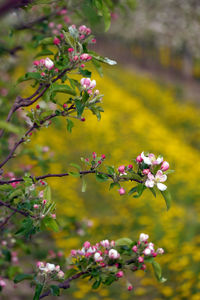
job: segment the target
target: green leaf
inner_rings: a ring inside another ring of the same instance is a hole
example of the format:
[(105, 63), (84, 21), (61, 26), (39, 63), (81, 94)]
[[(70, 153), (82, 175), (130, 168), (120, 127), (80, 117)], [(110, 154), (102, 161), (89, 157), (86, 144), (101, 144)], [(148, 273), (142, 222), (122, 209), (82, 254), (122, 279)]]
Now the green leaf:
[(0, 124), (0, 128), (13, 133), (18, 134), (19, 134), (21, 130), (20, 129), (20, 128), (15, 125), (14, 125), (10, 123), (5, 122), (7, 121), (2, 121), (1, 119)]
[(51, 202), (51, 187), (50, 186), (46, 186), (46, 188), (44, 190), (44, 199), (45, 199), (49, 202)]
[(69, 94), (75, 96), (76, 94), (75, 90), (70, 87), (71, 86), (64, 84), (66, 85), (55, 84), (55, 83), (51, 85), (51, 91), (54, 93), (64, 93)]
[(172, 200), (170, 192), (167, 190), (163, 191), (161, 191), (161, 193), (164, 199), (165, 199), (167, 210), (169, 210), (171, 205), (171, 202)]
[(22, 75), (17, 81), (17, 83), (20, 83), (24, 81), (33, 80), (39, 81), (41, 78), (41, 77), (40, 73), (36, 72), (30, 72), (26, 73), (23, 77)]
[(91, 75), (93, 73), (88, 70), (84, 69), (84, 70), (80, 68), (79, 67), (79, 72), (85, 77), (91, 78)]
[(96, 289), (100, 286), (101, 282), (101, 277), (100, 279), (95, 281), (92, 286), (92, 289)]
[(76, 42), (74, 38), (72, 37), (70, 33), (63, 31), (64, 35), (66, 41), (70, 47), (75, 48), (76, 46)]
[(24, 273), (16, 275), (14, 279), (14, 283), (18, 283), (24, 280), (32, 280), (34, 278), (34, 274), (27, 274)]
[(114, 175), (115, 174), (115, 170), (113, 166), (106, 166), (107, 170), (110, 175)]
[(147, 187), (143, 184), (138, 184), (137, 187), (137, 194), (132, 197), (137, 198), (141, 196), (143, 192), (146, 188)]
[(69, 176), (70, 175), (76, 178), (80, 177), (80, 173), (74, 172), (69, 172)]
[(48, 49), (45, 49), (41, 51), (35, 56), (35, 58), (39, 57), (44, 56), (54, 55), (54, 53)]
[(54, 296), (59, 296), (60, 294), (60, 290), (58, 286), (56, 285), (51, 285), (50, 288), (51, 294)]
[(111, 19), (111, 15), (109, 9), (105, 3), (103, 3), (102, 10), (102, 12), (104, 20), (105, 27), (105, 31), (108, 31), (109, 27), (110, 29)]
[(78, 270), (72, 268), (72, 269), (67, 270), (65, 274), (65, 277), (68, 278), (76, 274), (77, 274)]
[(159, 282), (163, 283), (164, 282), (167, 280), (166, 278), (162, 277), (162, 271), (160, 265), (157, 261), (154, 260), (152, 263), (153, 268), (155, 276)]
[(87, 185), (86, 181), (84, 177), (82, 177), (82, 192), (85, 192), (87, 187)]
[(120, 188), (120, 184), (118, 182), (114, 182), (110, 184), (109, 190), (114, 189), (112, 188), (116, 187)]
[(132, 246), (130, 245), (134, 242), (130, 239), (128, 238), (122, 238), (115, 241), (115, 243), (116, 246)]
[(136, 186), (132, 188), (131, 188), (128, 193), (128, 195), (131, 195), (137, 191), (137, 186)]
[(70, 163), (70, 167), (71, 166), (79, 170), (81, 170), (81, 166), (79, 166), (79, 165), (74, 163)]
[(39, 300), (41, 294), (43, 289), (43, 285), (39, 283), (38, 282), (35, 288), (35, 292), (33, 300)]
[(49, 229), (50, 229), (56, 232), (59, 232), (59, 227), (55, 219), (54, 219), (50, 217), (46, 216), (43, 220), (42, 218), (41, 225), (41, 226), (46, 228)]
[(38, 43), (41, 45), (53, 45), (54, 43), (53, 42), (53, 38), (51, 37), (47, 37), (43, 39)]
[(103, 71), (101, 65), (97, 60), (93, 59), (92, 58), (92, 62), (94, 66), (98, 73), (99, 73), (100, 77), (103, 77)]
[(88, 52), (93, 58), (94, 59), (101, 62), (111, 65), (116, 65), (117, 63), (117, 62), (106, 57), (99, 56), (98, 54), (93, 51), (90, 51)]
[(156, 196), (156, 192), (154, 188), (149, 188), (149, 189), (153, 195), (155, 198)]
[(75, 102), (76, 107), (77, 111), (77, 116), (80, 118), (84, 110), (85, 106), (84, 105), (80, 100), (76, 99)]
[(96, 180), (99, 182), (103, 182), (107, 181), (109, 177), (105, 174), (103, 174), (96, 172)]
[(70, 132), (72, 132), (72, 128), (74, 127), (74, 123), (69, 119), (67, 119), (67, 128), (68, 132), (72, 133)]

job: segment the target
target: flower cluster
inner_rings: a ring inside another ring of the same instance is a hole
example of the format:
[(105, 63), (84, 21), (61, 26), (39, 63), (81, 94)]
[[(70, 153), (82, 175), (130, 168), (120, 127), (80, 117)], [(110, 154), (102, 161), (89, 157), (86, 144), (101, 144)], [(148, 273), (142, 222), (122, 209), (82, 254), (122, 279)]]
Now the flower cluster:
[(60, 268), (60, 266), (58, 265), (53, 264), (49, 263), (45, 263), (40, 261), (38, 261), (36, 265), (38, 269), (40, 275), (48, 276), (53, 279), (63, 279), (65, 274), (64, 273)]
[(146, 178), (145, 182), (145, 186), (149, 188), (153, 188), (156, 185), (159, 190), (163, 191), (167, 189), (167, 185), (163, 184), (167, 179), (167, 175), (163, 172), (166, 172), (169, 168), (169, 163), (165, 161), (163, 161), (163, 157), (161, 156), (156, 157), (153, 153), (148, 153), (146, 156), (143, 151), (138, 157), (137, 155), (136, 161), (139, 165), (141, 169), (142, 173)]
[(94, 169), (98, 167), (98, 166), (102, 164), (102, 163), (106, 158), (105, 154), (103, 154), (100, 156), (97, 155), (96, 152), (94, 152), (92, 153), (92, 157), (91, 162), (89, 158), (82, 158), (82, 161), (86, 163), (87, 165), (91, 165), (91, 168)]
[(162, 248), (158, 248), (156, 251), (154, 248), (154, 244), (150, 242), (148, 242), (149, 237), (148, 234), (142, 233), (141, 232), (139, 239), (139, 241), (132, 247), (132, 251), (136, 254), (136, 263), (134, 267), (134, 271), (135, 270), (139, 269), (146, 270), (146, 266), (144, 263), (148, 256), (149, 257), (156, 257), (159, 253), (160, 255), (164, 254), (164, 250)]
[[(87, 92), (88, 94), (92, 94), (92, 90), (96, 85), (96, 81), (94, 80), (89, 79), (91, 78), (82, 78), (80, 81), (81, 85), (83, 90)], [(97, 90), (95, 90), (94, 94), (98, 94), (100, 92)]]
[(34, 61), (33, 64), (38, 72), (40, 72), (40, 75), (43, 77), (47, 76), (49, 73), (49, 71), (53, 70), (56, 74), (58, 71), (58, 69), (56, 68), (54, 68), (54, 63), (51, 59), (47, 57), (48, 58), (37, 60)]

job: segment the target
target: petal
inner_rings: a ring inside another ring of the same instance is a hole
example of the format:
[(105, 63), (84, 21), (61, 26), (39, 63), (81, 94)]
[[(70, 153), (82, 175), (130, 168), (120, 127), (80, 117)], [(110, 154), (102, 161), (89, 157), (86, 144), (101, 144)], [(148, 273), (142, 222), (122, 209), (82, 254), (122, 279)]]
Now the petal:
[(151, 181), (153, 181), (155, 178), (153, 174), (149, 173), (148, 174), (148, 179)]
[(146, 187), (151, 188), (154, 186), (154, 181), (148, 180), (146, 180), (145, 185)]
[(157, 188), (161, 191), (165, 191), (167, 188), (167, 186), (161, 183), (157, 183)]

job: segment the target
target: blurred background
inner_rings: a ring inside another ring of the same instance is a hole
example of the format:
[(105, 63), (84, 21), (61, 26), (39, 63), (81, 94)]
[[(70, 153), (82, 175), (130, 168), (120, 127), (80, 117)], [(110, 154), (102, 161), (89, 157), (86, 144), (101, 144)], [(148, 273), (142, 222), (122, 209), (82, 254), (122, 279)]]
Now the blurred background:
[[(36, 134), (28, 147), (37, 146), (38, 151), (47, 145), (48, 149), (37, 163), (26, 156), (24, 151), (23, 163), (34, 164), (34, 174), (41, 173), (41, 169), (57, 173), (69, 170), (69, 162), (80, 163), (80, 157), (89, 158), (93, 151), (106, 156), (105, 164), (118, 166), (131, 163), (135, 157), (143, 151), (147, 151), (163, 155), (175, 172), (169, 176), (168, 186), (173, 198), (172, 208), (167, 213), (164, 201), (161, 197), (154, 198), (147, 189), (141, 198), (137, 199), (128, 196), (120, 197), (116, 190), (109, 191), (109, 184), (97, 183), (91, 175), (87, 177), (87, 192), (81, 193), (81, 182), (75, 178), (52, 179), (48, 181), (52, 185), (54, 198), (57, 204), (58, 219), (63, 229), (60, 233), (53, 235), (56, 245), (67, 254), (74, 248), (80, 248), (83, 241), (88, 240), (94, 243), (103, 239), (117, 239), (121, 237), (129, 237), (136, 240), (141, 232), (147, 233), (156, 246), (165, 248), (165, 255), (157, 260), (162, 265), (164, 277), (168, 279), (165, 284), (158, 284), (152, 274), (150, 267), (146, 273), (138, 271), (129, 278), (134, 285), (135, 294), (128, 293), (123, 284), (115, 283), (109, 288), (92, 291), (87, 280), (74, 283), (62, 299), (109, 300), (119, 299), (158, 300), (200, 300), (200, 294), (200, 170), (200, 50), (200, 3), (196, 0), (141, 0), (136, 2), (133, 12), (113, 12), (111, 28), (108, 33), (103, 34), (96, 30), (97, 44), (92, 47), (102, 54), (118, 61), (117, 66), (103, 68), (104, 77), (102, 78), (94, 71), (92, 79), (96, 79), (98, 89), (104, 94), (103, 105), (105, 111), (100, 122), (90, 113), (85, 113), (85, 123), (77, 120), (71, 134), (66, 131), (66, 124), (60, 120), (48, 129), (44, 129)], [(9, 77), (13, 79), (19, 78), (31, 63), (30, 57), (24, 57), (22, 52), (17, 55), (18, 67)], [(30, 89), (24, 85), (22, 93), (30, 95)], [(21, 295), (19, 299), (27, 299), (20, 290)], [(51, 160), (50, 168), (44, 163)], [(1, 88), (1, 98), (5, 97)], [(64, 102), (64, 95), (59, 101)], [(30, 51), (30, 56), (35, 56)]]

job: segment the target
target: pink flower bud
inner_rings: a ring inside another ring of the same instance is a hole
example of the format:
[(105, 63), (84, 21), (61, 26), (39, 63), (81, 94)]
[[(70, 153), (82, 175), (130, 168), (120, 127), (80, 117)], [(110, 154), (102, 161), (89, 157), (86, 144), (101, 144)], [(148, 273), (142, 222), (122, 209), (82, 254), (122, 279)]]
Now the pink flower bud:
[(133, 289), (132, 283), (131, 285), (129, 282), (127, 289), (129, 290), (127, 291), (132, 291)]
[(85, 35), (81, 34), (83, 35), (79, 35), (81, 36), (79, 37), (81, 40), (85, 38)]
[(103, 153), (101, 156), (102, 159), (105, 159), (106, 157)]
[(36, 105), (36, 109), (40, 109), (40, 105), (38, 105), (40, 104)]
[(154, 251), (152, 254), (153, 257), (156, 257), (157, 255), (156, 251), (155, 253)]
[(148, 175), (150, 172), (150, 170), (148, 169), (143, 169), (142, 173), (145, 175)]
[(96, 39), (94, 38), (90, 41), (95, 44), (96, 43)]
[(128, 169), (133, 169), (133, 165), (131, 164), (129, 164), (128, 167)]
[(61, 30), (62, 28), (62, 24), (58, 24), (57, 27), (57, 29)]
[(68, 52), (70, 53), (75, 51), (74, 50), (73, 48), (68, 48)]
[(65, 103), (63, 105), (64, 110), (65, 109), (69, 106)]
[(53, 70), (57, 73), (60, 71), (58, 70), (60, 69), (56, 68)]
[(64, 273), (63, 271), (59, 271), (57, 275), (57, 276), (59, 279), (63, 279), (65, 274)]
[(86, 241), (83, 245), (85, 249), (89, 249), (91, 245), (90, 242)]
[(78, 61), (79, 58), (76, 54), (73, 58), (73, 61), (76, 61), (74, 62)]
[(59, 272), (60, 270), (60, 266), (58, 265), (55, 267), (55, 271)]
[(167, 171), (169, 168), (169, 163), (167, 161), (163, 161), (161, 167), (162, 172), (163, 171)]
[(141, 163), (143, 160), (141, 156), (141, 154), (137, 156), (136, 161), (136, 162)]
[(80, 67), (83, 68), (85, 67), (85, 64), (81, 64)]
[(54, 22), (50, 22), (48, 25), (49, 28), (54, 28), (55, 26)]
[(125, 169), (125, 166), (123, 165), (118, 167), (118, 170), (120, 173), (124, 173)]
[(113, 247), (115, 246), (115, 241), (113, 239), (110, 243), (110, 246)]
[(144, 262), (144, 258), (140, 256), (138, 258), (138, 262), (141, 263), (143, 263)]
[(39, 207), (39, 205), (38, 204), (34, 204), (33, 208), (34, 206), (34, 209), (38, 209)]
[(123, 277), (124, 275), (123, 271), (120, 271), (116, 273), (116, 277), (119, 278)]
[(118, 190), (120, 195), (124, 195), (126, 193), (125, 189), (121, 187), (119, 190)]
[(93, 159), (95, 159), (97, 155), (96, 154), (95, 152), (92, 153)]
[(77, 253), (77, 251), (75, 250), (71, 250), (71, 256), (75, 257)]
[(84, 122), (85, 120), (84, 116), (83, 118), (82, 116), (81, 121)]
[(141, 270), (146, 270), (146, 265), (144, 263), (141, 267)]
[(51, 214), (52, 219), (56, 219), (56, 214)]
[(56, 36), (53, 41), (54, 45), (59, 45), (60, 43), (60, 41)]
[(99, 165), (102, 163), (100, 159), (98, 162)]
[(37, 60), (36, 60), (32, 63), (36, 66), (37, 66), (41, 63)]
[(62, 251), (58, 251), (57, 255), (58, 257), (62, 257), (63, 256), (63, 252)]
[(42, 202), (43, 206), (44, 205), (48, 202), (47, 201), (45, 198)]
[(59, 11), (59, 15), (65, 15), (67, 12), (67, 10), (65, 9), (63, 9)]
[(133, 252), (137, 252), (138, 249), (136, 245), (132, 247)]
[(5, 286), (6, 288), (6, 282), (4, 280), (0, 279), (0, 287), (4, 288)]

